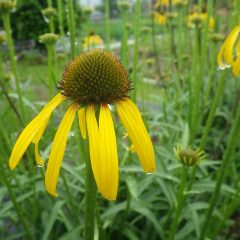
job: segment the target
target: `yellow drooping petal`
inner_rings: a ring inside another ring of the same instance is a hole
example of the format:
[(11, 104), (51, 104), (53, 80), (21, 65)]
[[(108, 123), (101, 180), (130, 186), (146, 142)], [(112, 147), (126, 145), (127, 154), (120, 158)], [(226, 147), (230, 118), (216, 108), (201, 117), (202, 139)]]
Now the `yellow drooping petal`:
[(86, 139), (86, 121), (85, 108), (81, 108), (78, 112), (78, 119), (80, 131), (83, 138), (84, 139)]
[(99, 130), (95, 114), (94, 106), (93, 105), (89, 105), (87, 108), (86, 115), (86, 122), (88, 133), (89, 145), (90, 157), (93, 173), (99, 190), (102, 183), (100, 183), (101, 178), (100, 180), (98, 173), (98, 169), (100, 169), (99, 152), (99, 146), (100, 142), (99, 137)]
[(100, 141), (99, 150), (99, 160), (100, 164), (98, 169), (96, 173), (99, 179), (99, 189), (101, 193), (106, 199), (111, 200), (115, 200), (117, 195), (118, 183), (118, 162), (117, 149), (115, 132), (113, 123), (110, 111), (108, 105), (101, 105), (99, 119), (99, 143)]
[(234, 28), (227, 37), (220, 49), (220, 50), (217, 57), (217, 62), (220, 67), (226, 67), (226, 65), (232, 65), (234, 61), (234, 55), (235, 55), (233, 50), (235, 46), (235, 43), (239, 35), (240, 31), (240, 26), (238, 26)]
[(73, 122), (76, 111), (77, 111), (78, 105), (74, 103), (74, 104), (70, 105), (61, 122), (56, 133), (51, 149), (48, 163), (45, 178), (45, 185), (47, 192), (51, 194), (53, 196), (57, 196), (56, 189), (57, 182), (59, 174), (61, 164), (65, 150), (66, 146), (66, 144), (69, 132)]
[(240, 56), (238, 56), (238, 57), (232, 65), (232, 72), (235, 77), (239, 76), (240, 74)]
[(16, 167), (26, 150), (39, 130), (45, 122), (50, 116), (53, 111), (62, 101), (66, 99), (67, 98), (60, 94), (57, 94), (41, 111), (25, 128), (22, 132), (17, 140), (10, 157), (9, 164), (10, 168), (13, 169)]
[(47, 124), (49, 120), (50, 116), (44, 121), (44, 122), (38, 131), (34, 138), (32, 142), (35, 144), (35, 158), (36, 162), (39, 166), (43, 166), (44, 165), (44, 161), (41, 157), (39, 153), (38, 147), (39, 143), (40, 140), (47, 126)]
[(117, 109), (120, 119), (122, 122), (127, 131), (132, 142), (135, 147), (137, 153), (142, 166), (145, 172), (149, 173), (154, 171), (156, 169), (154, 153), (153, 146), (151, 140), (142, 120), (141, 115), (137, 107), (131, 100), (127, 98), (127, 99), (123, 100), (116, 103)]

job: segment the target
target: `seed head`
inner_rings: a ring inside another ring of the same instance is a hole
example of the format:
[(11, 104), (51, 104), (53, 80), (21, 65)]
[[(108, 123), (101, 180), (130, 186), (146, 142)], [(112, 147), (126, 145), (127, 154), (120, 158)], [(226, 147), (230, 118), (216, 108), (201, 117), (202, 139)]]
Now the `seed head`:
[(122, 1), (118, 1), (118, 7), (120, 10), (121, 11), (128, 11), (130, 9), (131, 5), (129, 1), (127, 0), (120, 0)]
[(219, 42), (224, 40), (225, 36), (223, 34), (219, 33), (214, 33), (210, 35), (210, 39), (214, 42)]
[(89, 16), (93, 13), (94, 9), (90, 7), (86, 7), (82, 9), (83, 14)]
[(149, 34), (151, 32), (151, 28), (146, 26), (142, 27), (140, 31), (144, 34)]
[(175, 147), (174, 150), (175, 155), (180, 162), (181, 160), (181, 163), (188, 166), (192, 166), (197, 164), (205, 158), (205, 156), (204, 152), (200, 149), (193, 150), (193, 149), (189, 147), (190, 148), (184, 148), (180, 145), (179, 145)]
[(130, 89), (130, 82), (126, 71), (122, 65), (116, 57), (110, 52), (105, 50), (99, 49), (92, 49), (81, 54), (72, 61), (67, 67), (64, 73), (59, 87), (62, 91), (62, 94), (69, 98), (71, 100), (78, 103), (83, 105), (90, 104), (99, 104), (101, 103), (110, 104), (123, 99), (128, 96)]
[(13, 4), (12, 0), (0, 0), (0, 14), (3, 15), (1, 14), (6, 14), (10, 12), (13, 8), (14, 6), (14, 2)]
[(47, 18), (49, 18), (56, 15), (56, 9), (51, 7), (49, 7), (42, 10), (43, 17), (44, 16)]
[(59, 37), (57, 34), (51, 33), (47, 33), (39, 36), (39, 41), (45, 44), (46, 45), (52, 45), (56, 43)]

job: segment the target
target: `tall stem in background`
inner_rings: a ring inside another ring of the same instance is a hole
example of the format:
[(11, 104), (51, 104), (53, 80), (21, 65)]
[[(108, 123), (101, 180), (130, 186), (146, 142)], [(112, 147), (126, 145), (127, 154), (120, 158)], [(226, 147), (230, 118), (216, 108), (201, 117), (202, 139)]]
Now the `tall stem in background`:
[[(49, 18), (49, 28), (51, 33), (54, 33), (55, 32), (54, 27), (54, 15), (51, 15)], [(52, 0), (48, 0), (48, 8), (52, 8)]]
[(54, 78), (53, 75), (54, 77), (53, 68), (53, 63), (54, 49), (54, 45), (50, 44), (47, 44), (48, 63), (48, 79), (49, 95), (49, 100), (53, 95)]
[(133, 85), (132, 98), (134, 102), (136, 102), (137, 94), (137, 74), (138, 56), (139, 38), (140, 23), (141, 9), (141, 0), (137, 0), (135, 4), (135, 24), (134, 41), (135, 39), (134, 48), (134, 52), (133, 69)]
[(13, 40), (11, 34), (10, 17), (9, 13), (5, 13), (2, 15), (3, 21), (3, 23), (7, 38), (7, 42), (9, 50), (10, 60), (11, 65), (14, 76), (16, 88), (20, 105), (21, 112), (23, 121), (25, 121), (25, 111), (23, 101), (22, 94), (20, 86), (19, 78), (16, 61), (14, 46)]
[(110, 8), (109, 3), (110, 5), (109, 1), (111, 0), (106, 0), (104, 1), (105, 5), (105, 14), (106, 30), (106, 44), (107, 42), (106, 47), (109, 51), (110, 49), (110, 41), (111, 43), (110, 34)]
[(126, 10), (122, 10), (121, 12), (122, 18), (122, 23), (123, 35), (122, 39), (121, 52), (122, 62), (125, 68), (128, 70), (128, 47), (127, 43), (128, 39), (127, 26), (127, 12)]
[(74, 18), (73, 1), (71, 0), (67, 0), (68, 12), (68, 27), (70, 34), (71, 50), (71, 58), (72, 60), (75, 56), (75, 23)]

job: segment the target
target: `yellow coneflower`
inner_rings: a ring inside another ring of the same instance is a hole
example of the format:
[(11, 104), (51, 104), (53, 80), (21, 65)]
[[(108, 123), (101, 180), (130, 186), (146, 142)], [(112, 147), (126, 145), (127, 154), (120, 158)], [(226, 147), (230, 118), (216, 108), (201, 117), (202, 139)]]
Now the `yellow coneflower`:
[(227, 67), (232, 67), (232, 72), (234, 76), (239, 76), (240, 74), (240, 42), (239, 38), (240, 34), (240, 25), (237, 25), (227, 37), (220, 49), (217, 59), (218, 66), (222, 69), (226, 68)]
[(88, 36), (84, 38), (83, 43), (83, 48), (88, 49), (92, 47), (97, 47), (95, 46), (103, 45), (103, 41), (101, 37), (93, 32), (90, 32)]
[(153, 12), (152, 13), (154, 20), (155, 23), (161, 25), (165, 25), (166, 23), (166, 16), (159, 13), (155, 11)]
[(213, 30), (215, 25), (215, 21), (213, 17), (211, 16), (210, 15), (209, 20), (208, 17), (207, 13), (202, 13), (194, 12), (190, 14), (189, 14), (187, 18), (187, 26), (190, 27), (201, 26), (201, 25), (203, 22), (208, 20), (208, 25), (210, 30)]
[(116, 140), (114, 127), (109, 106), (109, 104), (115, 104), (119, 117), (125, 128), (131, 141), (134, 145), (142, 166), (145, 172), (151, 172), (155, 170), (155, 163), (153, 146), (137, 107), (129, 98), (130, 84), (126, 71), (116, 57), (106, 50), (94, 49), (83, 53), (77, 57), (69, 64), (64, 73), (59, 87), (61, 90), (41, 111), (26, 127), (20, 135), (13, 149), (9, 163), (11, 170), (16, 167), (31, 142), (35, 143), (35, 152), (37, 164), (44, 164), (38, 152), (38, 144), (54, 109), (64, 101), (70, 100), (70, 105), (61, 122), (56, 133), (51, 149), (46, 171), (45, 182), (46, 189), (52, 196), (57, 196), (56, 189), (60, 168), (66, 146), (67, 139), (76, 111), (78, 113), (80, 128), (83, 138), (88, 134), (91, 165), (96, 182), (99, 190), (104, 197), (110, 200), (116, 200), (118, 185), (118, 161)]

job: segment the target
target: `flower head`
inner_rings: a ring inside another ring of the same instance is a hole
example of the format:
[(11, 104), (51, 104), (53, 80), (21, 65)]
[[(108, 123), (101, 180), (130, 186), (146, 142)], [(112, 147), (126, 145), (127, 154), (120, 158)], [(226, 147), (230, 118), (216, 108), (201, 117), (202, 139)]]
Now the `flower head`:
[(156, 11), (155, 10), (152, 14), (153, 18), (154, 18), (154, 22), (157, 24), (161, 25), (165, 25), (166, 23), (166, 16), (161, 14)]
[(57, 34), (51, 33), (47, 33), (39, 36), (39, 41), (45, 44), (46, 45), (52, 45), (56, 43), (59, 37)]
[(193, 150), (192, 148), (188, 147), (189, 148), (184, 148), (180, 145), (177, 145), (174, 149), (175, 156), (177, 157), (177, 158), (183, 165), (192, 166), (197, 164), (205, 158), (204, 152), (200, 149)]
[(215, 25), (215, 21), (213, 17), (211, 16), (208, 17), (207, 13), (205, 12), (200, 13), (198, 12), (194, 12), (189, 15), (188, 14), (187, 21), (187, 26), (191, 28), (198, 27), (200, 27), (201, 28), (204, 22), (208, 20), (208, 25), (210, 30), (213, 30)]
[(224, 69), (228, 67), (232, 67), (232, 72), (234, 76), (239, 76), (240, 74), (240, 29), (240, 25), (239, 25), (233, 29), (227, 37), (222, 45), (218, 54), (217, 61), (219, 68)]
[(93, 32), (90, 32), (88, 36), (84, 38), (83, 43), (83, 47), (86, 49), (92, 48), (98, 46), (103, 45), (103, 41), (101, 37)]
[(119, 7), (120, 11), (124, 12), (129, 10), (131, 7), (131, 5), (129, 1), (127, 0), (119, 0), (117, 4), (118, 4), (118, 9)]
[(47, 18), (51, 18), (51, 17), (56, 15), (56, 9), (51, 7), (49, 7), (42, 10), (43, 17), (44, 16)]
[(54, 109), (64, 101), (70, 101), (70, 105), (61, 122), (56, 133), (51, 149), (46, 172), (45, 181), (45, 185), (48, 192), (53, 196), (57, 196), (56, 187), (61, 164), (66, 146), (67, 138), (76, 113), (77, 111), (81, 133), (84, 139), (88, 134), (89, 144), (90, 158), (94, 176), (99, 190), (104, 197), (110, 200), (116, 200), (118, 185), (118, 161), (116, 140), (114, 126), (111, 115), (109, 104), (115, 104), (120, 119), (127, 131), (130, 139), (134, 145), (142, 166), (145, 172), (151, 172), (155, 170), (155, 166), (154, 153), (152, 143), (143, 122), (139, 111), (137, 107), (129, 98), (130, 83), (126, 72), (117, 58), (107, 51), (98, 49), (94, 49), (81, 54), (71, 62), (66, 69), (59, 87), (61, 90), (41, 111), (26, 127), (20, 135), (13, 149), (9, 162), (10, 168), (14, 169), (17, 165), (31, 142), (35, 143), (35, 153), (37, 164), (43, 164), (44, 162), (38, 152), (38, 144)]
[(14, 4), (12, 0), (0, 0), (0, 14), (6, 14), (10, 12), (14, 7)]

